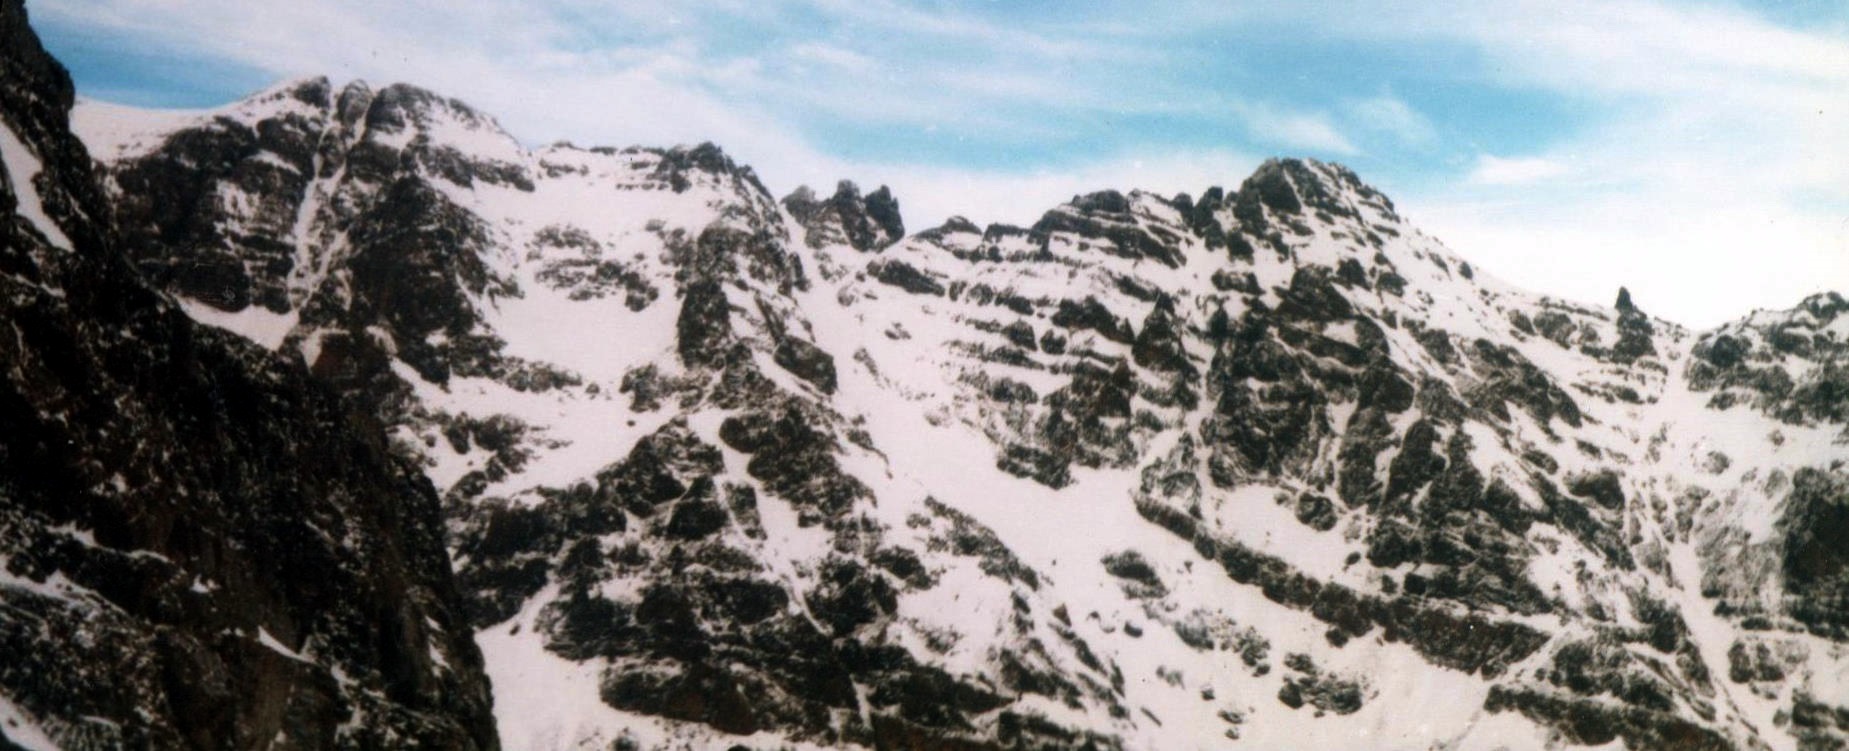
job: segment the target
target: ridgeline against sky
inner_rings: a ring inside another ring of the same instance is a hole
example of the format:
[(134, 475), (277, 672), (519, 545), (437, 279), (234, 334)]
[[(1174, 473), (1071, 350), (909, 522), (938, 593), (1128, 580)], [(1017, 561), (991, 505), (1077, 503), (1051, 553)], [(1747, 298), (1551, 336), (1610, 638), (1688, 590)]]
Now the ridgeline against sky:
[(775, 190), (850, 176), (906, 195), (909, 224), (929, 227), (958, 212), (980, 221), (1029, 222), (1043, 206), (1105, 186), (1193, 192), (1238, 178), (1275, 153), (1336, 159), (1372, 177), (1436, 234), (1498, 273), (1568, 297), (1603, 303), (1618, 284), (1629, 284), (1668, 317), (1701, 326), (1849, 282), (1849, 13), (1840, 3), (1696, 4), (1629, 2), (1592, 5), (1441, 3), (1402, 7), (1340, 2), (1304, 9), (1197, 3), (1074, 8), (1037, 3), (836, 2), (590, 4), (561, 0), (515, 6), (489, 2), (446, 4), (440, 14), (411, 2), (319, 2), (280, 7), (223, 0), (156, 5), (115, 0), (48, 0), (34, 6), (50, 48), (71, 66), (81, 95), (142, 106), (195, 107), (222, 104), (289, 75), (417, 81), (495, 112), (529, 145), (567, 139), (589, 145), (717, 143), (755, 165)]

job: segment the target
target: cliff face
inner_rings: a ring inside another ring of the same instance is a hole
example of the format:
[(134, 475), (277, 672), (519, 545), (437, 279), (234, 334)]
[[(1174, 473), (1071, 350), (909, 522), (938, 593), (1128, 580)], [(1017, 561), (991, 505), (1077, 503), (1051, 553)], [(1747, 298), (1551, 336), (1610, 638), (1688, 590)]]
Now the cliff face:
[(378, 424), (354, 414), (299, 365), (242, 339), (195, 323), (130, 266), (88, 153), (67, 127), (74, 94), (65, 71), (41, 49), (18, 0), (0, 1), (0, 217), (0, 471), (0, 669), (0, 735), (27, 748), (304, 748), (369, 747), (496, 748), (490, 692), (443, 546), (437, 496), (421, 473), (387, 451)]

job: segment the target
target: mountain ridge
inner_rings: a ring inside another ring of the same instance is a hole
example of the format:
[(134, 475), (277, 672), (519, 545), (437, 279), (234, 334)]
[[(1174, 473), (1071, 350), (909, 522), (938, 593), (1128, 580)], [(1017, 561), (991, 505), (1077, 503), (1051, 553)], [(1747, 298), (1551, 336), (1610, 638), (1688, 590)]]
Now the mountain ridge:
[[(235, 101), (213, 107), (170, 109), (150, 109), (78, 96), (74, 127), (104, 160), (112, 161), (154, 148), (160, 135), (190, 120), (231, 114), (243, 106), (287, 95), (292, 90), (303, 87), (332, 89), (336, 80), (327, 75), (307, 75), (284, 79)], [(448, 103), (487, 121), (492, 130), (527, 151), (536, 153), (551, 148), (612, 151), (623, 149), (691, 150), (709, 143), (684, 142), (672, 146), (608, 145), (581, 147), (568, 140), (524, 142), (501, 127), (495, 119), (462, 101), (412, 83), (395, 82), (384, 87), (405, 90)], [(1679, 320), (1669, 321), (1693, 330), (1713, 329), (1760, 311), (1776, 311), (1780, 308), (1757, 308), (1708, 327), (1692, 326)], [(1565, 297), (1551, 293), (1538, 293), (1567, 304), (1598, 307), (1592, 300)], [(1307, 157), (1267, 157), (1252, 169), (1261, 171), (1267, 163), (1297, 159), (1316, 161)], [(343, 84), (371, 90), (372, 83), (363, 78), (354, 78)], [(122, 130), (124, 120), (147, 120), (139, 129)], [(823, 192), (819, 186), (798, 185), (789, 192)], [(939, 222), (940, 226), (969, 220), (955, 214)], [(1019, 226), (1005, 220), (988, 223), (1001, 228)], [(1804, 296), (1828, 295), (1830, 290), (1820, 290)], [(1122, 192), (1112, 188), (1101, 188), (1098, 192)], [(1186, 191), (1168, 197), (1193, 196)], [(1073, 194), (1074, 201), (1088, 194)], [(1157, 195), (1161, 192), (1135, 189)]]
[[(334, 96), (328, 84), (318, 114), (261, 110), (190, 123), (133, 154), (101, 143), (117, 212), (145, 274), (185, 300), (192, 314), (286, 352), (392, 426), (393, 441), (444, 493), (451, 549), (494, 681), (503, 742), (511, 747), (795, 743), (923, 748), (1194, 747), (1222, 740), (1333, 746), (1365, 736), (1397, 746), (1827, 747), (1844, 735), (1844, 561), (1827, 552), (1841, 528), (1844, 302), (1834, 294), (1698, 334), (1624, 304), (1602, 309), (1538, 297), (1489, 278), (1399, 217), (1390, 200), (1343, 167), (1305, 160), (1268, 160), (1237, 188), (1176, 197), (1105, 191), (1074, 197), (1026, 228), (954, 221), (906, 236), (891, 192), (771, 195), (753, 173), (709, 145), (668, 150), (505, 147), (439, 96)], [(168, 217), (152, 197), (194, 196)]]

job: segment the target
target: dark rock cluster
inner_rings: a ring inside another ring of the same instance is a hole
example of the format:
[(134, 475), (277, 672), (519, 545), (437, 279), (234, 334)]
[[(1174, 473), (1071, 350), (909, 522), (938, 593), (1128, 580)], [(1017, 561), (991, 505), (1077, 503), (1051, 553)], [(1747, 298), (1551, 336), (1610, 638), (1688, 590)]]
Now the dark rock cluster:
[(1742, 403), (1789, 424), (1841, 423), (1849, 418), (1849, 365), (1844, 364), (1849, 352), (1849, 340), (1828, 330), (1830, 325), (1849, 313), (1849, 302), (1834, 292), (1813, 295), (1788, 314), (1768, 319), (1757, 317), (1703, 335), (1696, 343), (1685, 374), (1692, 389), (1713, 393), (1708, 406), (1723, 410)]
[(808, 232), (807, 243), (811, 248), (821, 248), (834, 243), (843, 244), (861, 251), (876, 251), (902, 238), (905, 234), (898, 201), (885, 185), (864, 196), (852, 181), (840, 181), (833, 196), (820, 200), (814, 191), (804, 186), (783, 199), (782, 204)]

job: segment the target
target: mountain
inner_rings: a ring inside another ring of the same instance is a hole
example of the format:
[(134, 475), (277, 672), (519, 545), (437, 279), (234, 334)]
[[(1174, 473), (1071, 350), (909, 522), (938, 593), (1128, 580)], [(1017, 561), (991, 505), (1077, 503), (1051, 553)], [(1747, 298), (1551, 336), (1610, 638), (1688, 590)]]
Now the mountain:
[(129, 265), (90, 157), (66, 125), (74, 94), (67, 72), (41, 49), (18, 0), (0, 3), (0, 267), (0, 543), (0, 748), (498, 748), (489, 689), (462, 595), (445, 554), (440, 499), (417, 468), (389, 450), (378, 421), (347, 411), (341, 398), (292, 361), (227, 333), (195, 323)]
[(498, 739), (507, 748), (1534, 748), (1618, 744), (1631, 748), (1833, 748), (1849, 742), (1849, 302), (1831, 293), (1700, 333), (1651, 316), (1625, 292), (1608, 309), (1550, 299), (1492, 279), (1400, 217), (1389, 199), (1337, 164), (1274, 159), (1233, 188), (1172, 197), (1108, 191), (1073, 197), (1028, 228), (952, 221), (908, 235), (891, 190), (799, 190), (780, 200), (720, 148), (527, 148), (469, 105), (418, 88), (301, 79), (205, 113), (150, 113), (85, 102), (71, 120), (101, 164), (102, 193), (83, 215), (116, 228), (118, 252), (194, 319), (272, 351), (242, 350), (292, 385), (307, 379), (339, 391), (360, 435), (434, 484), (459, 592), (451, 613), (471, 623), (491, 686)]

